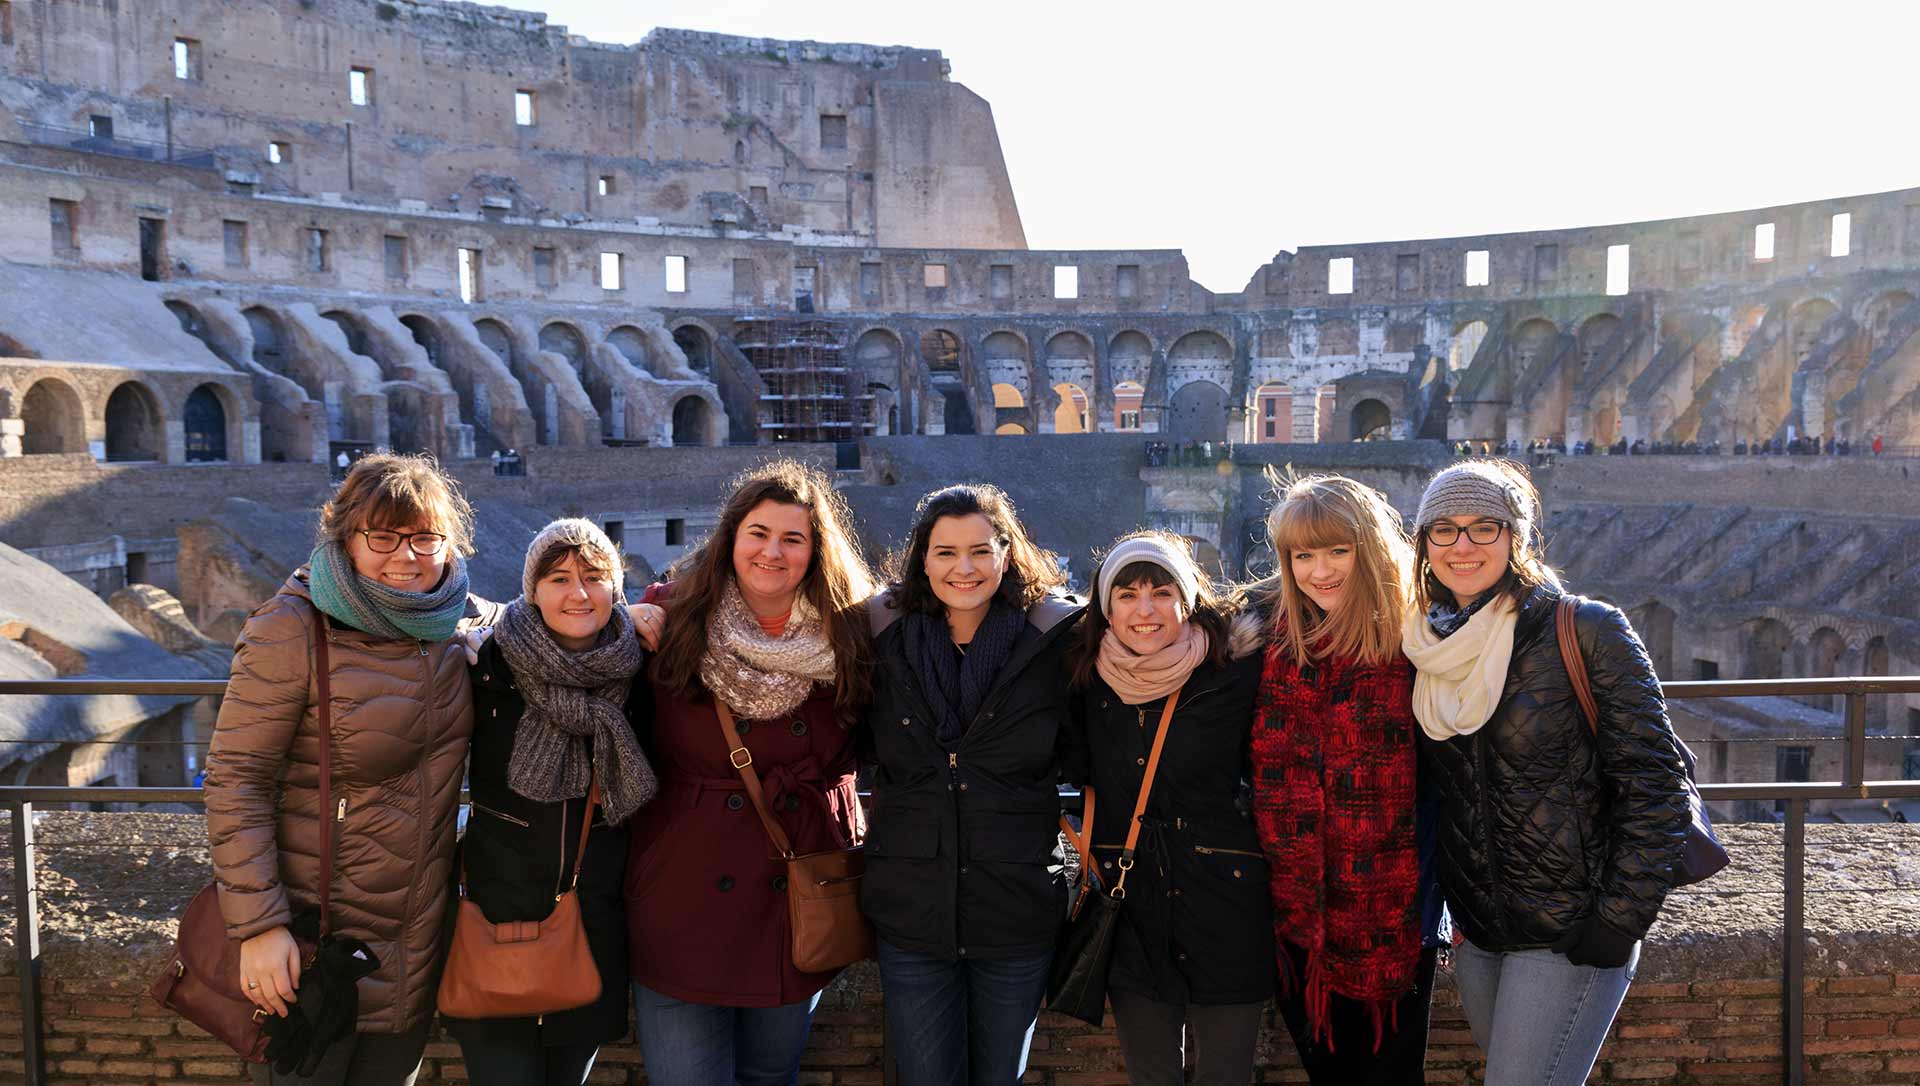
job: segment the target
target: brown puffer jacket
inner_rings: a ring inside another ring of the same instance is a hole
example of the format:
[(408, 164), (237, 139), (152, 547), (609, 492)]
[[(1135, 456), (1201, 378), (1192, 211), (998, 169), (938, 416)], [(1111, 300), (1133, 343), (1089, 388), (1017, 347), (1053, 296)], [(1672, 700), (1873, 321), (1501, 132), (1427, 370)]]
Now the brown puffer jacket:
[(442, 953), (442, 925), (450, 921), (449, 883), (455, 842), (455, 817), (472, 727), (471, 687), (459, 642), (389, 641), (328, 621), (332, 716), (332, 818), (319, 816), (319, 736), (311, 638), (313, 611), (303, 567), (244, 624), (208, 756), (204, 792), (213, 866), (229, 936), (247, 939), (317, 906), (320, 828), (336, 832), (330, 907), (333, 931), (364, 939), (379, 957), (379, 970), (359, 982), (359, 1030), (378, 1033), (404, 1032), (433, 1013)]

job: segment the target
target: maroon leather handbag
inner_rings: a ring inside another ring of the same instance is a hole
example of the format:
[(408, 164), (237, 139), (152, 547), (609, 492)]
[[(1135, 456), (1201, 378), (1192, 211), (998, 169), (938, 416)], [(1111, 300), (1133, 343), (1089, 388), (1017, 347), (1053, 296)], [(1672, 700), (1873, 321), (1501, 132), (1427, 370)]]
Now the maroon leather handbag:
[[(244, 993), (240, 976), (240, 941), (229, 937), (218, 899), (217, 879), (198, 891), (181, 917), (175, 948), (160, 976), (150, 985), (149, 994), (159, 1003), (215, 1037), (251, 1063), (264, 1063), (268, 1040), (263, 1024), (270, 1012), (256, 1006)], [(314, 640), (320, 746), (319, 787), (322, 825), (319, 897), (319, 938), (324, 939), (330, 930), (328, 917), (334, 846), (331, 820), (325, 814), (331, 810), (331, 724), (328, 640), (324, 617), (314, 610)], [(318, 944), (297, 939), (301, 961), (310, 967)]]

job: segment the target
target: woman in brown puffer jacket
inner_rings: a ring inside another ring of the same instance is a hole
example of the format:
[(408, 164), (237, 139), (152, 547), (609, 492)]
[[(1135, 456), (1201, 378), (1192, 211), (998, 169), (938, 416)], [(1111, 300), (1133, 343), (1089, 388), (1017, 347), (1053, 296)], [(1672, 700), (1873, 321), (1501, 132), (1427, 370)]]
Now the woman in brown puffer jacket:
[[(295, 1006), (303, 968), (291, 930), (317, 919), (321, 831), (334, 836), (329, 916), (333, 933), (365, 941), (379, 965), (357, 982), (358, 1011), (353, 1032), (330, 1046), (311, 1074), (297, 1077), (255, 1066), (254, 1082), (407, 1086), (414, 1081), (432, 1017), (450, 899), (456, 809), (473, 720), (465, 653), (453, 633), (471, 609), (463, 556), (470, 552), (471, 512), (454, 485), (425, 457), (379, 455), (358, 462), (321, 512), (320, 541), (309, 562), (245, 623), (210, 748), (204, 794), (213, 865), (228, 934), (241, 941), (241, 985), (258, 1006), (283, 1017)], [(314, 648), (316, 610), (327, 637), (331, 710), (331, 811), (320, 811), (320, 732)]]

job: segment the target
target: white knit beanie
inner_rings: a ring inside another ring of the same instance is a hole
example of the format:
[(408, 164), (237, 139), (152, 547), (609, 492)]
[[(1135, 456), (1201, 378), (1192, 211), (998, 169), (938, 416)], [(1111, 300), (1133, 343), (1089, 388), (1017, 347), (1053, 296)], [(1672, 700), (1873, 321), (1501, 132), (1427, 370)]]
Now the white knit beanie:
[(1425, 529), (1440, 520), (1455, 516), (1471, 516), (1493, 518), (1509, 524), (1516, 538), (1529, 539), (1536, 517), (1536, 511), (1528, 495), (1499, 468), (1486, 461), (1465, 461), (1442, 470), (1433, 477), (1423, 494), (1415, 519), (1416, 529)]
[(1191, 614), (1196, 602), (1198, 587), (1194, 564), (1188, 556), (1175, 553), (1166, 539), (1152, 535), (1145, 535), (1121, 541), (1103, 560), (1097, 575), (1098, 601), (1103, 612), (1111, 613), (1110, 593), (1121, 570), (1134, 563), (1145, 562), (1161, 567), (1172, 576), (1182, 592), (1185, 611)]
[(536, 567), (542, 555), (557, 544), (572, 546), (588, 545), (599, 549), (614, 558), (614, 565), (610, 573), (614, 599), (624, 602), (623, 573), (620, 551), (598, 525), (582, 518), (563, 518), (550, 523), (537, 534), (527, 549), (523, 569), (523, 594), (530, 603), (533, 599), (536, 579)]

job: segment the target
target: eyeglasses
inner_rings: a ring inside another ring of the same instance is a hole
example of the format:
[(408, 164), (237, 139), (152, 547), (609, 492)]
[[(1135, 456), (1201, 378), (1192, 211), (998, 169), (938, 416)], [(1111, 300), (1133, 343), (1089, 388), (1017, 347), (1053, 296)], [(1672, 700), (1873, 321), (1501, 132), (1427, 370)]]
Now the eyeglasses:
[(432, 557), (438, 555), (444, 548), (447, 542), (447, 535), (431, 532), (398, 533), (390, 531), (360, 529), (355, 531), (363, 536), (369, 549), (375, 553), (386, 554), (395, 552), (403, 542), (415, 556)]
[[(1508, 525), (1498, 521), (1486, 520), (1473, 523), (1464, 529), (1465, 536), (1474, 544), (1484, 546), (1494, 544)], [(1453, 546), (1464, 532), (1458, 525), (1442, 521), (1429, 526), (1426, 532), (1427, 539), (1433, 544), (1441, 548)]]

